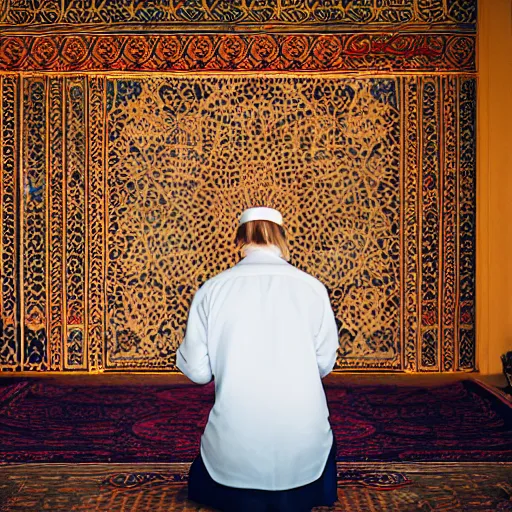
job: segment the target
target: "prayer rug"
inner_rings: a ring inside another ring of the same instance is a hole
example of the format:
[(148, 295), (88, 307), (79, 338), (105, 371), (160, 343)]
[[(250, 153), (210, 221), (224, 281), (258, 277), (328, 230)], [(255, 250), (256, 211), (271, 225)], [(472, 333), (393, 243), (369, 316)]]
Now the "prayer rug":
[[(62, 386), (41, 381), (28, 380), (0, 387), (0, 463), (151, 462), (191, 462), (198, 452), (201, 435), (214, 399), (214, 386)], [(512, 405), (476, 381), (466, 380), (435, 388), (387, 386), (338, 387), (328, 386), (326, 390), (331, 414), (330, 419), (338, 444), (337, 460), (343, 462), (387, 461), (400, 462), (428, 461), (481, 462), (512, 462)]]
[[(11, 465), (0, 468), (0, 511), (18, 512), (50, 510), (54, 512), (169, 512), (213, 511), (187, 500), (186, 480), (189, 464), (142, 464), (31, 464)], [(419, 511), (512, 511), (512, 463), (414, 463), (400, 464), (338, 463), (338, 504), (333, 508), (315, 507), (314, 512)]]

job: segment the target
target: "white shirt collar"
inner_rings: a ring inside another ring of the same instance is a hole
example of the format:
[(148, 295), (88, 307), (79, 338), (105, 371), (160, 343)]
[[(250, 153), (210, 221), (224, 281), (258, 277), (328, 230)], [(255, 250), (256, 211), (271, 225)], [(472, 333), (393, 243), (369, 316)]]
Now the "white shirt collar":
[(242, 261), (246, 260), (250, 261), (270, 258), (271, 259), (278, 259), (283, 262), (285, 261), (282, 257), (282, 253), (278, 247), (274, 245), (262, 245), (250, 244), (244, 248), (243, 253), (245, 257)]

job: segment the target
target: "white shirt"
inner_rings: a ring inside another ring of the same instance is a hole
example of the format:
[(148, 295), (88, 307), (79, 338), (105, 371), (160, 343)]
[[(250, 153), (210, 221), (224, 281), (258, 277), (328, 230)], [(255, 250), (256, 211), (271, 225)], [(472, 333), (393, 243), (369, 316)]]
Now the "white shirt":
[(206, 384), (215, 376), (215, 400), (201, 442), (201, 454), (210, 476), (218, 483), (232, 487), (271, 490), (286, 490), (310, 483), (321, 477), (332, 443), (332, 433), (328, 418), (328, 409), (321, 379), (333, 369), (339, 344), (336, 324), (326, 289), (318, 280), (287, 263), (275, 246), (247, 247), (246, 257), (233, 267), (206, 282), (195, 295), (190, 310), (185, 338), (177, 352), (177, 367), (195, 383)]

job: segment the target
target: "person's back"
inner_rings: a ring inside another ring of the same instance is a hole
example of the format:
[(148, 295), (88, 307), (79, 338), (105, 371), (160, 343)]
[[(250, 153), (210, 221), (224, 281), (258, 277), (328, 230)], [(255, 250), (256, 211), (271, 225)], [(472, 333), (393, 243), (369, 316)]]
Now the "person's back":
[(237, 488), (279, 491), (300, 487), (315, 481), (321, 476), (333, 444), (333, 440), (321, 378), (332, 370), (338, 345), (337, 329), (325, 287), (317, 280), (286, 262), (277, 246), (268, 244), (245, 244), (245, 258), (234, 267), (209, 280), (196, 294), (190, 312), (186, 337), (177, 354), (177, 366), (195, 382), (205, 383), (215, 376), (216, 398), (201, 443), (201, 458), (211, 478), (221, 485)]

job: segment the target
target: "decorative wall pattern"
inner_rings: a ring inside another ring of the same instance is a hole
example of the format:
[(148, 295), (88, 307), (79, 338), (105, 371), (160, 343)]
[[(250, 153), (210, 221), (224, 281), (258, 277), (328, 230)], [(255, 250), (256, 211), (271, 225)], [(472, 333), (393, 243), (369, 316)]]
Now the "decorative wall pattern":
[(108, 134), (108, 198), (107, 327), (113, 341), (107, 353), (112, 364), (168, 365), (181, 338), (191, 293), (208, 277), (236, 262), (232, 248), (237, 215), (254, 201), (279, 208), (285, 213), (295, 264), (314, 273), (330, 288), (337, 316), (345, 325), (340, 365), (366, 364), (400, 366), (399, 275), (400, 246), (399, 233), (400, 148), (393, 142), (400, 139), (399, 81), (391, 79), (341, 79), (235, 77), (231, 78), (109, 80), (107, 84)]
[(102, 71), (114, 70), (131, 71), (162, 71), (169, 70), (192, 71), (266, 71), (282, 70), (305, 71), (361, 71), (371, 69), (390, 71), (475, 71), (475, 35), (425, 33), (421, 34), (369, 33), (311, 35), (270, 34), (218, 35), (115, 35), (9, 36), (0, 38), (0, 69), (75, 71), (79, 70)]
[[(475, 52), (476, 2), (459, 0), (376, 0), (332, 2), (235, 2), (101, 2), (17, 2), (0, 0), (0, 97), (1, 205), (0, 298), (0, 370), (10, 371), (174, 370), (174, 352), (182, 337), (191, 296), (204, 280), (237, 261), (231, 243), (238, 213), (247, 206), (262, 202), (282, 209), (288, 226), (293, 263), (321, 279), (327, 285), (340, 327), (340, 352), (336, 368), (386, 369), (398, 371), (454, 371), (475, 369), (475, 129), (476, 93)], [(245, 27), (241, 34), (227, 33), (232, 23)], [(319, 34), (315, 26), (328, 23), (332, 33)], [(261, 22), (273, 21), (269, 33), (261, 34)], [(139, 36), (123, 33), (138, 26)], [(209, 34), (194, 33), (208, 24)]]
[(95, 2), (88, 0), (24, 0), (0, 0), (0, 23), (6, 26), (64, 24), (144, 24), (149, 22), (154, 24), (183, 23), (235, 24), (242, 25), (268, 22), (297, 25), (312, 23), (347, 23), (364, 25), (374, 23), (389, 25), (401, 23), (452, 23), (474, 25), (476, 21), (476, 2), (469, 0), (344, 0), (340, 1), (282, 0), (151, 0), (125, 0), (121, 2), (114, 0)]
[[(294, 263), (318, 276), (329, 288), (336, 313), (342, 327), (339, 366), (421, 370), (465, 368), (474, 367), (473, 297), (474, 167), (474, 143), (474, 79), (430, 76), (409, 78), (236, 77), (208, 78), (146, 76), (135, 78), (41, 76), (13, 81), (24, 93), (23, 129), (29, 142), (22, 156), (23, 245), (18, 249), (4, 214), (3, 246), (23, 252), (23, 351), (18, 351), (9, 301), (4, 297), (3, 363), (6, 369), (172, 368), (174, 351), (182, 336), (190, 297), (206, 278), (234, 263), (236, 256), (231, 247), (237, 213), (253, 202), (275, 205), (286, 213)], [(14, 104), (11, 76), (2, 81), (2, 102)], [(4, 140), (8, 146), (14, 108), (4, 109)], [(16, 204), (12, 188), (3, 180), (3, 204)], [(3, 275), (8, 290), (15, 289), (13, 271)], [(63, 121), (52, 125), (61, 129), (49, 130), (49, 119)], [(473, 107), (457, 117), (456, 107), (464, 108)], [(465, 156), (457, 163), (453, 149)], [(456, 244), (457, 217), (462, 218)], [(441, 124), (441, 109), (448, 114)], [(401, 146), (402, 132), (409, 134)]]

